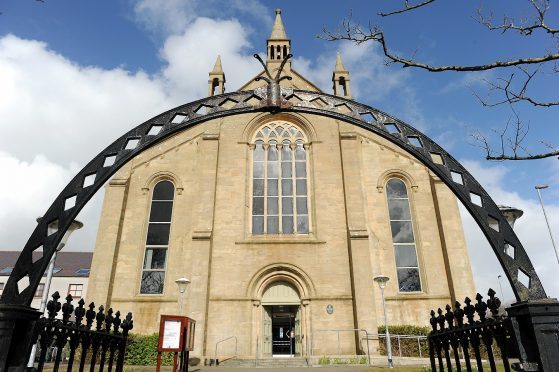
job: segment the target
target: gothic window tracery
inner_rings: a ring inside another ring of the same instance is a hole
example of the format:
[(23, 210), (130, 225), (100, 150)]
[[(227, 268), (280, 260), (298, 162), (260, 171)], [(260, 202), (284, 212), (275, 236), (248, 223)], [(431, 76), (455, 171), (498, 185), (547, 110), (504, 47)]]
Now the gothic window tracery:
[(392, 178), (387, 181), (386, 190), (389, 212), (390, 225), (396, 262), (399, 292), (414, 292), (421, 291), (421, 285), (414, 232), (407, 188), (405, 183), (401, 180), (397, 178)]
[(255, 133), (253, 149), (252, 190), (252, 235), (289, 234), (309, 234), (307, 156), (307, 139), (302, 130), (293, 124), (285, 122), (272, 122), (263, 126)]
[(157, 183), (153, 190), (146, 241), (140, 289), (140, 294), (163, 294), (165, 273), (168, 252), (170, 231), (175, 190), (174, 185), (169, 181), (165, 180)]

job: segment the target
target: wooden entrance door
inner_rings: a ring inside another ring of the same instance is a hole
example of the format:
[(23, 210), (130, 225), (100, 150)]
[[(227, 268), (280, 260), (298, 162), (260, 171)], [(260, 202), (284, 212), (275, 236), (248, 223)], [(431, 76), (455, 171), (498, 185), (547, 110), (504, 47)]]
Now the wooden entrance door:
[(301, 306), (298, 306), (296, 311), (294, 328), (295, 336), (295, 355), (298, 356), (302, 356), (302, 337), (301, 316)]
[(262, 323), (263, 327), (262, 332), (262, 353), (263, 357), (272, 357), (272, 306), (263, 306), (263, 319)]

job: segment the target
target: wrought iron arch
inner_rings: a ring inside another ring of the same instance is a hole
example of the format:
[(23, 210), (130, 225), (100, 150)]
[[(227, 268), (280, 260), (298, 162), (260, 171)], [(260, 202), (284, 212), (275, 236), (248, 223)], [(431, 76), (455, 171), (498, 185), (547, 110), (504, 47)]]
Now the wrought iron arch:
[[(240, 91), (211, 97), (189, 103), (167, 111), (141, 124), (120, 137), (91, 160), (66, 186), (48, 209), (28, 240), (19, 257), (7, 282), (0, 300), (1, 304), (29, 305), (42, 276), (57, 246), (71, 223), (89, 200), (114, 173), (133, 157), (173, 134), (214, 118), (259, 111), (308, 113), (331, 117), (345, 121), (370, 131), (394, 143), (418, 159), (439, 177), (465, 206), (478, 224), (491, 245), (511, 284), (517, 300), (532, 300), (546, 298), (544, 289), (521, 243), (491, 197), (462, 165), (435, 142), (411, 126), (377, 109), (343, 98), (321, 93), (276, 87), (280, 96), (268, 86), (251, 91)], [(48, 236), (48, 226), (54, 222), (58, 222), (58, 231)], [(42, 247), (43, 256), (33, 261), (32, 253)], [(519, 280), (519, 275), (526, 275), (530, 283), (526, 287)]]

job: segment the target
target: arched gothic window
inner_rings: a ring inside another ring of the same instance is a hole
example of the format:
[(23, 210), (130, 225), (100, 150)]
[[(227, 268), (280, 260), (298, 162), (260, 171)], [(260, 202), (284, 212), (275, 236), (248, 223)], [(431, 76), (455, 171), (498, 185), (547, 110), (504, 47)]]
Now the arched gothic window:
[(257, 131), (254, 138), (253, 162), (252, 203), (252, 235), (275, 234), (305, 234), (309, 233), (307, 161), (306, 137), (300, 129), (292, 124), (284, 122), (267, 123)]
[(149, 218), (143, 267), (141, 279), (140, 294), (162, 294), (163, 292), (168, 249), (172, 214), (174, 195), (174, 185), (169, 181), (161, 181), (154, 186)]
[(399, 291), (404, 292), (410, 292), (421, 291), (421, 285), (414, 233), (409, 201), (406, 185), (401, 179), (393, 178), (386, 183), (386, 192), (388, 201), (390, 224), (395, 255), (398, 281)]

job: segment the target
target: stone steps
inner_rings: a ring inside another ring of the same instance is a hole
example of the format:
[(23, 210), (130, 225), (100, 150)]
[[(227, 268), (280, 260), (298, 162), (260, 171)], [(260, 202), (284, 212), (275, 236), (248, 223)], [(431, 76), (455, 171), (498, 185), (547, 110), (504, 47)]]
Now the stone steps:
[(297, 357), (293, 358), (262, 358), (257, 360), (255, 359), (232, 359), (226, 360), (222, 362), (220, 360), (219, 366), (236, 367), (246, 367), (244, 368), (253, 367), (267, 368), (280, 367), (308, 367), (307, 358), (302, 358)]

